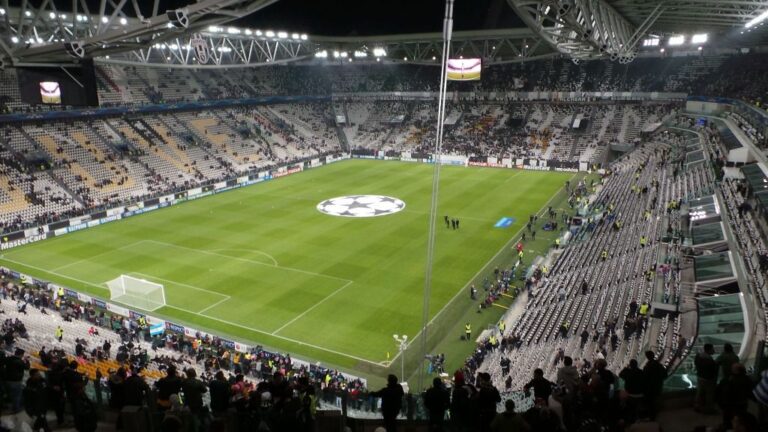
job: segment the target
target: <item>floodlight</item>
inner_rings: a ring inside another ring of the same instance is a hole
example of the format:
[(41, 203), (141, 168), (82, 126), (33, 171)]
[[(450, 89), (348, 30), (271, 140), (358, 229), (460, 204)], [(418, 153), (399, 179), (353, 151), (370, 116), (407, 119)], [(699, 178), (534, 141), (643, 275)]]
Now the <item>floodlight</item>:
[(301, 34), (300, 39), (302, 40), (306, 40), (308, 39), (308, 35), (306, 34)]
[(374, 48), (373, 51), (373, 55), (376, 57), (383, 57), (387, 55), (386, 50), (383, 48)]
[(750, 28), (762, 22), (768, 18), (768, 10), (767, 10), (762, 13), (745, 24), (745, 28)]
[(296, 40), (300, 39), (300, 35), (297, 33), (292, 33), (291, 38)]
[(353, 53), (355, 58), (364, 58), (368, 56), (368, 55), (366, 52), (357, 50)]
[(248, 36), (252, 35), (252, 31), (249, 29), (247, 29), (244, 31), (245, 35), (249, 35)]
[(660, 41), (658, 38), (648, 38), (643, 41), (643, 46), (647, 47), (658, 46)]
[(229, 27), (227, 31), (227, 33), (232, 34), (239, 34), (241, 33), (240, 29), (233, 27)]
[(324, 50), (323, 51), (319, 51), (315, 53), (315, 57), (318, 58), (327, 58), (328, 54), (328, 52)]
[(104, 16), (101, 17), (101, 22), (105, 24), (108, 23), (109, 20), (108, 17)]
[(56, 14), (53, 12), (49, 12), (49, 17), (50, 19), (54, 19), (56, 18)]
[(685, 36), (681, 35), (677, 35), (679, 36), (674, 36), (670, 37), (668, 41), (668, 45), (673, 46), (677, 46), (682, 45), (685, 41)]
[(262, 34), (263, 33), (259, 30), (256, 30), (255, 32), (256, 36), (261, 36)]
[(123, 17), (121, 18), (120, 19), (120, 24), (124, 26), (127, 25), (127, 19)]
[(30, 17), (32, 16), (32, 12), (28, 10), (24, 12), (24, 14), (26, 17)]
[(278, 38), (282, 38), (283, 39), (288, 37), (288, 36), (287, 32), (283, 31), (279, 31), (277, 34)]
[(273, 31), (269, 30), (267, 31), (266, 31), (265, 35), (270, 38), (275, 36), (275, 33)]
[(0, 8), (0, 16), (4, 15), (6, 14), (6, 10), (4, 8)]
[(66, 14), (60, 14), (59, 16), (62, 20), (66, 20), (67, 16)]
[(348, 53), (346, 52), (340, 52), (340, 57), (345, 58), (349, 57), (348, 56)]
[(696, 34), (692, 36), (691, 43), (694, 44), (702, 44), (707, 42), (708, 38), (708, 34)]
[(408, 60), (408, 57), (403, 57), (403, 60), (406, 61)]
[(15, 36), (14, 36), (10, 38), (13, 43), (17, 43), (19, 42), (19, 38)]

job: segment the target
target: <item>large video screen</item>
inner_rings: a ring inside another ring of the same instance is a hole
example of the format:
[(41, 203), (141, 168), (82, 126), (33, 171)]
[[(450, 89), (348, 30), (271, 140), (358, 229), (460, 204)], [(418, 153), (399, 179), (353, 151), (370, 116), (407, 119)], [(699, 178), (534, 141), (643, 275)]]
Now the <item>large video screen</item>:
[(480, 58), (473, 58), (469, 59), (449, 59), (447, 62), (447, 79), (454, 81), (469, 81), (480, 80), (481, 76), (482, 63)]
[(99, 106), (95, 73), (93, 63), (85, 60), (82, 65), (63, 68), (59, 67), (39, 67), (17, 68), (17, 74), (22, 102), (34, 105), (39, 104), (50, 104), (72, 106)]

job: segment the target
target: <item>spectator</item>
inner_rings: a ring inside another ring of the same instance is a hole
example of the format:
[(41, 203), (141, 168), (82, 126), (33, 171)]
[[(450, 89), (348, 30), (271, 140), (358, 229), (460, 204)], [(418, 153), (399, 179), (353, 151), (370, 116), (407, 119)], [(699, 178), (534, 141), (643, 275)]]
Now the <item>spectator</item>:
[(150, 389), (147, 383), (146, 383), (141, 375), (144, 369), (140, 368), (133, 372), (125, 381), (124, 390), (125, 394), (124, 399), (125, 406), (146, 406), (146, 399)]
[(549, 398), (552, 393), (552, 383), (544, 378), (544, 374), (543, 370), (537, 368), (534, 372), (533, 379), (524, 386), (524, 390), (527, 396), (529, 393), (532, 387), (534, 391), (534, 398), (541, 401), (546, 406), (549, 402)]
[(731, 429), (731, 423), (734, 416), (747, 410), (748, 401), (752, 395), (752, 383), (746, 374), (746, 370), (742, 364), (735, 362), (732, 366), (731, 372), (728, 376), (727, 380), (721, 382), (719, 390), (719, 404), (723, 412), (723, 430)]
[(155, 382), (155, 387), (157, 390), (157, 404), (160, 410), (166, 410), (170, 408), (170, 396), (173, 394), (177, 394), (181, 391), (182, 385), (182, 381), (177, 372), (176, 365), (170, 365), (166, 371), (166, 376), (160, 379)]
[(215, 379), (209, 383), (210, 399), (211, 400), (210, 405), (211, 410), (214, 416), (224, 413), (229, 408), (230, 395), (230, 386), (225, 377), (222, 371), (218, 371), (215, 376)]
[(389, 374), (387, 381), (387, 386), (376, 392), (371, 393), (373, 396), (381, 398), (382, 413), (384, 418), (384, 422), (387, 432), (397, 432), (397, 417), (402, 407), (402, 400), (404, 393), (402, 386), (398, 382), (396, 375)]
[(41, 375), (39, 370), (35, 369), (31, 369), (26, 384), (23, 394), (23, 402), (26, 413), (34, 420), (32, 428), (35, 432), (41, 429), (45, 432), (49, 432), (51, 430), (46, 418), (48, 407), (47, 401), (48, 397), (45, 379)]
[(450, 404), (450, 395), (444, 386), (441, 379), (437, 377), (433, 379), (433, 386), (425, 392), (423, 399), (424, 404), (429, 416), (429, 425), (430, 431), (443, 431), (443, 425), (445, 414)]
[(5, 373), (4, 380), (8, 397), (11, 402), (11, 409), (14, 414), (22, 411), (22, 382), (25, 371), (29, 369), (29, 361), (23, 358), (24, 354), (23, 350), (17, 348), (12, 356), (5, 359)]
[(207, 388), (203, 382), (198, 379), (196, 371), (192, 368), (188, 368), (186, 371), (187, 378), (182, 382), (182, 389), (184, 393), (184, 398), (183, 402), (193, 415), (195, 423), (194, 430), (205, 430), (207, 423), (207, 411), (203, 403), (203, 394), (207, 392)]
[(74, 417), (75, 429), (79, 432), (92, 432), (96, 431), (98, 418), (95, 404), (89, 399), (85, 393), (85, 385), (81, 382), (74, 384), (72, 397), (73, 417)]
[(505, 402), (505, 412), (496, 415), (491, 424), (491, 432), (528, 432), (531, 430), (529, 426), (522, 417), (515, 413), (515, 402), (511, 399), (507, 399)]
[(727, 381), (732, 369), (732, 365), (740, 362), (738, 355), (734, 353), (733, 346), (729, 343), (725, 343), (723, 347), (723, 351), (715, 360), (719, 367), (720, 371), (720, 382)]
[(647, 360), (646, 364), (643, 369), (643, 378), (645, 382), (645, 387), (644, 391), (646, 408), (648, 416), (652, 419), (656, 419), (657, 405), (657, 400), (662, 392), (664, 382), (667, 377), (667, 370), (655, 357), (654, 351), (646, 351), (645, 355)]
[(639, 403), (645, 394), (651, 394), (647, 389), (650, 385), (646, 386), (645, 375), (638, 365), (637, 360), (631, 359), (628, 365), (619, 373), (619, 377), (624, 381), (624, 394), (626, 406), (627, 417), (629, 424), (636, 419)]
[(501, 402), (501, 398), (497, 389), (492, 385), (491, 376), (486, 372), (482, 372), (477, 375), (478, 389), (478, 398), (477, 402), (480, 416), (480, 431), (490, 431), (490, 425), (496, 415), (496, 405)]
[(703, 350), (696, 354), (694, 361), (697, 377), (697, 389), (694, 409), (698, 412), (710, 414), (715, 412), (714, 402), (715, 396), (716, 383), (718, 372), (718, 366), (712, 356), (715, 352), (712, 344), (705, 344)]

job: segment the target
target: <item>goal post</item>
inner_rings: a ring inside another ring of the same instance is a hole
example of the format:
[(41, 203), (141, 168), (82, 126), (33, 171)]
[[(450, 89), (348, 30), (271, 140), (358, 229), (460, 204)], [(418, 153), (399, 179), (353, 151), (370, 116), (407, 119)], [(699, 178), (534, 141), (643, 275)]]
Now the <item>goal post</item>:
[(127, 306), (135, 307), (147, 311), (153, 311), (166, 305), (164, 285), (142, 279), (126, 275), (122, 275), (117, 278), (107, 282), (110, 293), (110, 300), (118, 302)]

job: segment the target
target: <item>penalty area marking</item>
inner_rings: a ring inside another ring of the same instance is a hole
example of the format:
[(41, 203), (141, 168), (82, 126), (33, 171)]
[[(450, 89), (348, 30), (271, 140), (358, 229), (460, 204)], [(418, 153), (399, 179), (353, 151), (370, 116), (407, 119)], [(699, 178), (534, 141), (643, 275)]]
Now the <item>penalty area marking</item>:
[[(427, 327), (431, 326), (434, 321), (446, 310), (449, 305), (453, 303), (458, 296), (464, 292), (469, 285), (485, 270), (488, 265), (496, 259), (503, 252), (507, 249), (525, 228), (525, 226), (523, 226), (499, 249), (497, 253), (490, 258), (469, 280), (465, 285), (460, 288), (456, 293), (427, 323)], [(560, 187), (549, 199), (536, 214), (539, 215), (544, 214), (550, 204), (560, 193), (564, 188)], [(409, 348), (413, 343), (421, 334), (423, 329), (422, 327), (408, 343)], [(393, 362), (400, 356), (402, 351), (400, 351), (390, 360)], [(577, 174), (573, 174), (567, 181), (571, 181)]]
[(279, 267), (277, 260), (271, 255), (265, 252), (258, 250), (252, 249), (230, 248), (222, 248), (218, 249), (211, 249), (206, 251), (211, 252), (218, 252), (229, 251), (242, 252), (255, 253), (266, 257), (270, 259), (275, 267)]

